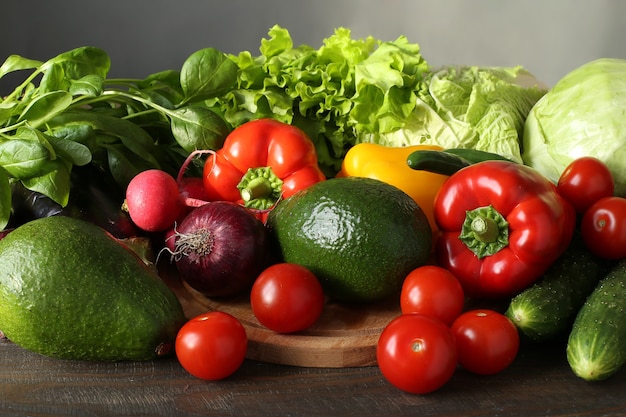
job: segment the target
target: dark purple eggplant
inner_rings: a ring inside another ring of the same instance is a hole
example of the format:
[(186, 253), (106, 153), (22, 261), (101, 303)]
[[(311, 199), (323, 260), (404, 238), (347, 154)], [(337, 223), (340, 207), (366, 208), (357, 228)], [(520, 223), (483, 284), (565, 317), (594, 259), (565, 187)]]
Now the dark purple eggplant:
[(121, 239), (133, 237), (138, 235), (138, 230), (127, 213), (122, 208), (124, 197), (124, 191), (114, 181), (107, 172), (92, 164), (84, 166), (76, 166), (72, 168), (69, 203), (65, 208), (50, 198), (38, 192), (30, 190), (18, 183), (13, 185), (12, 194), (12, 212), (11, 225), (18, 225), (37, 218), (60, 215), (78, 218), (96, 224), (109, 232), (115, 237)]

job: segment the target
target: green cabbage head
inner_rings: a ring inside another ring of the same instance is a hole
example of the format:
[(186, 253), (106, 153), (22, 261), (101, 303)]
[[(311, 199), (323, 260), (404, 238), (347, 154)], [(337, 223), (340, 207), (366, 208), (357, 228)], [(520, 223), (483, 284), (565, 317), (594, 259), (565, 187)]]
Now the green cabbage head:
[(615, 178), (615, 195), (626, 196), (626, 60), (603, 58), (585, 64), (570, 72), (557, 82), (553, 88), (539, 100), (531, 110), (525, 122), (522, 147), (522, 156), (524, 163), (536, 169), (555, 182), (570, 162), (582, 156), (594, 156), (606, 163)]

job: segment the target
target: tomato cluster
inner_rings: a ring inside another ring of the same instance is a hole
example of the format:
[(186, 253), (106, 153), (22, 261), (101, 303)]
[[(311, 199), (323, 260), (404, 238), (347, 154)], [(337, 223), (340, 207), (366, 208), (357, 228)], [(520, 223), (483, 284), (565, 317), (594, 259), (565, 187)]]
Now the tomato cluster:
[[(252, 311), (261, 324), (267, 328), (278, 333), (292, 333), (304, 330), (313, 325), (322, 314), (324, 303), (324, 295), (322, 287), (316, 276), (305, 267), (290, 263), (278, 263), (270, 266), (257, 277), (250, 292), (250, 303)], [(244, 327), (238, 319), (224, 312), (212, 311), (198, 316), (190, 320), (179, 330), (175, 345), (176, 355), (183, 368), (198, 378), (208, 380), (220, 380), (232, 375), (242, 364), (246, 356), (248, 339)]]
[(614, 180), (611, 173), (606, 164), (597, 158), (589, 156), (585, 156), (574, 160), (566, 168), (560, 176), (557, 186), (558, 191), (575, 209), (580, 218), (579, 228), (584, 241), (591, 252), (604, 259), (617, 260), (626, 257), (626, 198), (614, 196)]
[(441, 388), (453, 375), (458, 365), (471, 372), (483, 375), (495, 374), (507, 368), (516, 357), (520, 341), (516, 327), (506, 316), (493, 310), (475, 309), (463, 312), (464, 294), (461, 285), (454, 275), (444, 268), (432, 265), (426, 265), (413, 270), (405, 279), (400, 296), (401, 314), (385, 327), (379, 339), (377, 347), (377, 359), (380, 370), (388, 381), (399, 389), (416, 394), (426, 394)]

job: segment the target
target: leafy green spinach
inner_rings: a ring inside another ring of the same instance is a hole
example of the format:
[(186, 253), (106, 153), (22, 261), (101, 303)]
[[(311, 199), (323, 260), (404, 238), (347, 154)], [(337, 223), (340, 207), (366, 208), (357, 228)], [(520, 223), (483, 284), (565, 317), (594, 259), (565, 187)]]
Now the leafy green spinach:
[(180, 71), (169, 70), (152, 74), (144, 79), (109, 79), (110, 59), (104, 50), (93, 47), (81, 47), (63, 53), (44, 62), (15, 55), (10, 55), (0, 67), (0, 78), (15, 71), (31, 71), (8, 96), (0, 99), (0, 230), (7, 226), (11, 213), (11, 185), (20, 182), (29, 189), (40, 192), (62, 205), (68, 204), (70, 189), (71, 168), (92, 163), (107, 168), (122, 187), (137, 173), (150, 167), (174, 172), (189, 153), (197, 149), (218, 149), (232, 127), (207, 100), (221, 96), (236, 84), (238, 65), (225, 54), (213, 48), (202, 49), (194, 53), (184, 62)]

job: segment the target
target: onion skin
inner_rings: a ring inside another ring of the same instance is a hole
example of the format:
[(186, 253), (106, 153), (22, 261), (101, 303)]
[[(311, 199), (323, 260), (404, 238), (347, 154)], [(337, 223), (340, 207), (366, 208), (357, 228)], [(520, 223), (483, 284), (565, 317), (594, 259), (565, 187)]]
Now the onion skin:
[(249, 290), (256, 278), (268, 264), (269, 254), (268, 236), (264, 224), (247, 209), (235, 203), (217, 201), (208, 203), (193, 209), (176, 229), (173, 255), (180, 278), (192, 288), (208, 297), (227, 297), (237, 295)]

